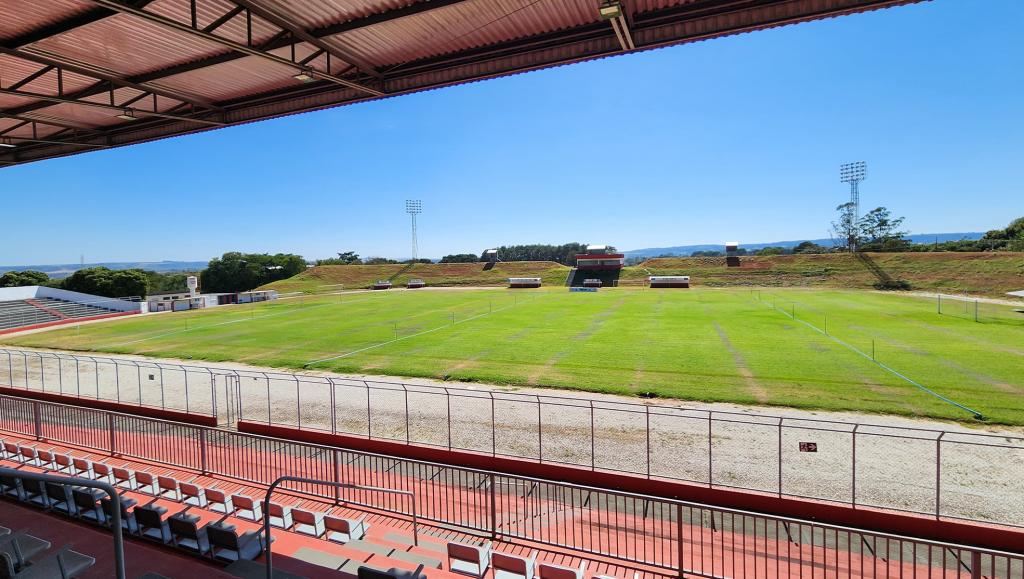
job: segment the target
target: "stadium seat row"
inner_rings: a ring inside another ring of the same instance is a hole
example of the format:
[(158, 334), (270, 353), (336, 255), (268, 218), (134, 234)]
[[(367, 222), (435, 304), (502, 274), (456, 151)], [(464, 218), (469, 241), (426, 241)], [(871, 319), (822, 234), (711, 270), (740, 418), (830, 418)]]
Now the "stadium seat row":
[[(184, 512), (166, 517), (167, 509), (155, 504), (141, 505), (130, 497), (121, 497), (121, 523), (123, 531), (195, 554), (225, 562), (257, 558), (266, 547), (262, 532), (252, 531), (239, 535), (235, 527), (221, 520), (198, 527), (199, 518)], [(179, 483), (174, 479), (110, 466), (105, 463), (3, 441), (0, 458), (22, 464), (82, 478), (103, 481), (118, 487), (159, 498), (166, 498), (204, 508), (207, 503), (205, 490), (188, 483)], [(67, 484), (40, 481), (12, 476), (0, 476), (0, 492), (6, 497), (62, 515), (109, 528), (113, 521), (113, 507), (111, 499), (96, 489)]]

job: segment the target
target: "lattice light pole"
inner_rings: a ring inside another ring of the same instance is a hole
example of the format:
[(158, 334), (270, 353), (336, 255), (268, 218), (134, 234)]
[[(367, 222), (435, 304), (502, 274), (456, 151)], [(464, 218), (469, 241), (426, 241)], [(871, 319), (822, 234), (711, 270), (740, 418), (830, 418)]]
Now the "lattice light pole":
[[(841, 164), (840, 169), (841, 182), (850, 183), (850, 202), (848, 210), (848, 218), (851, 226), (855, 226), (859, 219), (859, 183), (865, 179), (867, 175), (867, 171), (866, 162), (863, 161)], [(850, 243), (854, 245), (849, 249), (856, 249), (856, 240), (851, 238)]]
[(415, 261), (418, 257), (417, 224), (417, 215), (422, 213), (422, 200), (406, 200), (405, 204), (406, 212), (410, 215), (411, 219), (412, 259)]

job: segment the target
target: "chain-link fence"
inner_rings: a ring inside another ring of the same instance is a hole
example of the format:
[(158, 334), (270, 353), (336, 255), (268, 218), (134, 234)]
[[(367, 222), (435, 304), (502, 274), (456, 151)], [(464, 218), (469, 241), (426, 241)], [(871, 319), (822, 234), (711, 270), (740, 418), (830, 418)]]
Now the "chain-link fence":
[(220, 423), (232, 425), (239, 420), (533, 460), (707, 485), (920, 513), (933, 516), (1019, 525), (1024, 519), (1024, 437), (717, 411), (656, 403), (645, 404), (575, 397), (186, 365), (17, 350), (0, 350), (0, 380), (22, 388), (216, 415)]

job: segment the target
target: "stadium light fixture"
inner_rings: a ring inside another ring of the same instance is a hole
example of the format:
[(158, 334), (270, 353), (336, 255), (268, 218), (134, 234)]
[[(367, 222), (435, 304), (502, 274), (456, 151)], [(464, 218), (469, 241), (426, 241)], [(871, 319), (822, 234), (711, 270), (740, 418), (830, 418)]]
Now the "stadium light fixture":
[(606, 0), (599, 6), (599, 14), (602, 20), (611, 20), (616, 19), (622, 16), (622, 6), (618, 0)]
[(866, 162), (860, 161), (858, 162), (848, 163), (840, 166), (840, 170), (841, 182), (850, 183), (866, 179), (867, 173)]
[(133, 110), (129, 108), (125, 108), (120, 114), (116, 115), (116, 119), (117, 118), (127, 121), (134, 121), (138, 119), (135, 115)]
[(300, 82), (305, 83), (310, 83), (316, 80), (316, 78), (312, 69), (304, 69), (298, 73), (293, 76), (293, 78)]
[(0, 138), (0, 147), (7, 148), (15, 148), (16, 146), (15, 144), (11, 142), (11, 140), (7, 138)]

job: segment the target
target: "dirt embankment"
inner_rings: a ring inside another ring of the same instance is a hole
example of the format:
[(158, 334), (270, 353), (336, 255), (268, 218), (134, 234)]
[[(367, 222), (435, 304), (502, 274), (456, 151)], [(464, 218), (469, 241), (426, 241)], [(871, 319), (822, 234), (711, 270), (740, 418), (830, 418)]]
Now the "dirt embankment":
[(545, 285), (564, 285), (570, 268), (554, 262), (506, 262), (494, 264), (476, 263), (429, 264), (347, 265), (317, 266), (289, 279), (276, 282), (263, 287), (284, 292), (293, 291), (322, 291), (336, 285), (336, 289), (353, 289), (370, 287), (375, 281), (387, 279), (397, 286), (404, 285), (410, 279), (422, 279), (430, 286), (475, 286), (506, 285), (508, 277), (540, 277)]
[(835, 287), (861, 289), (870, 289), (885, 278), (908, 282), (913, 290), (956, 293), (966, 291), (970, 294), (1004, 298), (1006, 292), (1024, 289), (1024, 253), (1003, 252), (983, 253), (914, 253), (864, 254), (859, 257), (849, 254), (762, 256), (741, 256), (739, 267), (727, 267), (724, 257), (678, 258), (663, 258), (651, 259), (638, 266), (625, 268), (620, 285), (642, 284), (647, 275), (690, 275), (695, 285), (720, 286)]

